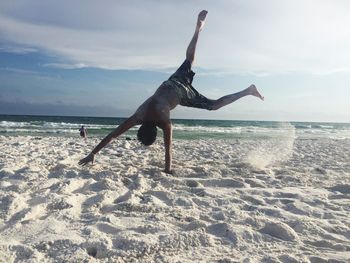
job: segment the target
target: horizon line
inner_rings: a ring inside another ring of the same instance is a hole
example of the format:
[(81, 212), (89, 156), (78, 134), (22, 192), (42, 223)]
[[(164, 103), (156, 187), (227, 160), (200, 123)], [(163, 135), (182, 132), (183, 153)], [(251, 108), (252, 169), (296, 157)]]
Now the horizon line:
[[(331, 123), (346, 124), (350, 124), (350, 122), (332, 121), (309, 121), (287, 120), (264, 120), (242, 119), (215, 119), (195, 118), (171, 118), (171, 120), (195, 120), (216, 121), (235, 121), (266, 122), (276, 122), (307, 123)], [(34, 114), (4, 114), (0, 113), (0, 116), (20, 116), (41, 117), (62, 117), (83, 118), (108, 118), (112, 119), (113, 118), (126, 119), (129, 117), (105, 116), (87, 116), (81, 115), (83, 116), (73, 115), (56, 115)]]

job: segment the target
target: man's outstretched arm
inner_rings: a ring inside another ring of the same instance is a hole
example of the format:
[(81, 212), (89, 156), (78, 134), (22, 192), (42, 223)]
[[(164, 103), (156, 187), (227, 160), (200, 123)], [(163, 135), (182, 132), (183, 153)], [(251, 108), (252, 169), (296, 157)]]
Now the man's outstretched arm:
[(171, 174), (172, 172), (171, 168), (172, 162), (172, 151), (171, 153), (172, 147), (172, 130), (171, 123), (168, 123), (163, 129), (164, 138), (165, 154), (165, 168), (164, 172), (167, 173)]
[(105, 137), (92, 151), (89, 155), (79, 161), (80, 166), (81, 165), (85, 165), (89, 163), (90, 162), (94, 163), (94, 155), (96, 154), (104, 147), (113, 139), (116, 138), (134, 126), (141, 123), (140, 122), (133, 114), (133, 116), (129, 118), (121, 124), (114, 130)]

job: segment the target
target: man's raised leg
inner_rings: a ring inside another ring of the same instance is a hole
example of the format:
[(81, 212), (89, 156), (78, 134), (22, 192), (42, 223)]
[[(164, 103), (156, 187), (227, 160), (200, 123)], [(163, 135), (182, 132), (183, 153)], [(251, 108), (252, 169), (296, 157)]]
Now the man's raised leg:
[(211, 109), (214, 110), (216, 110), (233, 102), (245, 96), (251, 95), (259, 98), (262, 100), (264, 100), (264, 98), (259, 92), (255, 86), (256, 85), (252, 85), (246, 89), (239, 92), (233, 94), (227, 95), (216, 100), (212, 100), (213, 105)]
[(206, 17), (208, 12), (205, 10), (204, 10), (199, 13), (196, 26), (195, 32), (190, 42), (186, 52), (186, 59), (191, 63), (191, 67), (192, 66), (195, 56), (196, 47), (198, 39), (199, 33), (202, 29), (204, 25)]

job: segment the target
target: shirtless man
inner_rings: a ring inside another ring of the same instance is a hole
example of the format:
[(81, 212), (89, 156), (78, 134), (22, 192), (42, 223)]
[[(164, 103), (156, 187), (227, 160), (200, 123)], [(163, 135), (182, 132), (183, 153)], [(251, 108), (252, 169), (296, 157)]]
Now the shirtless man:
[(125, 132), (132, 127), (136, 125), (142, 124), (138, 131), (137, 137), (140, 142), (145, 145), (150, 145), (155, 141), (157, 133), (157, 127), (163, 130), (165, 149), (165, 168), (164, 172), (168, 173), (172, 173), (171, 165), (172, 161), (171, 144), (172, 146), (172, 127), (170, 117), (170, 111), (175, 108), (178, 104), (185, 106), (210, 110), (216, 110), (237, 100), (248, 95), (253, 95), (263, 100), (264, 99), (253, 85), (239, 92), (222, 97), (216, 100), (209, 99), (202, 95), (192, 87), (193, 78), (195, 74), (191, 69), (194, 60), (196, 47), (199, 34), (203, 27), (208, 11), (204, 10), (199, 13), (195, 31), (186, 52), (186, 59), (178, 69), (167, 81), (163, 82), (153, 95), (149, 98), (137, 109), (135, 113), (104, 138), (92, 151), (88, 156), (79, 161), (79, 165), (85, 165), (90, 162), (94, 162), (95, 155), (113, 139)]

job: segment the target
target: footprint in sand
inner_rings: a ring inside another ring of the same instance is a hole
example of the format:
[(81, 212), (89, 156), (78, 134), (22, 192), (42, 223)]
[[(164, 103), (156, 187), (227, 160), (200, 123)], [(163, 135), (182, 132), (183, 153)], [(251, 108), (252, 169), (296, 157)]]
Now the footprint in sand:
[(237, 234), (233, 231), (231, 226), (229, 224), (225, 223), (216, 223), (218, 224), (214, 224), (207, 227), (207, 233), (216, 236), (220, 238), (224, 238), (228, 240), (236, 245), (238, 241), (238, 239)]
[(186, 183), (187, 186), (193, 188), (200, 186), (200, 185), (197, 181), (193, 180), (187, 180)]
[(109, 224), (105, 223), (98, 223), (96, 227), (97, 227), (98, 230), (104, 233), (112, 235), (116, 235), (120, 232), (122, 231), (122, 230), (115, 227)]
[(348, 184), (341, 184), (331, 187), (328, 188), (328, 189), (335, 192), (339, 192), (343, 194), (350, 194), (350, 185)]
[(201, 183), (206, 187), (217, 187), (234, 188), (243, 188), (248, 186), (248, 185), (241, 181), (227, 178), (223, 178), (221, 179), (217, 179), (201, 180)]
[(291, 227), (284, 223), (280, 222), (267, 222), (264, 227), (260, 230), (261, 233), (269, 235), (275, 238), (280, 239), (286, 241), (298, 241), (298, 236), (294, 230)]
[(74, 207), (73, 206), (63, 199), (59, 200), (56, 200), (49, 204), (47, 207), (49, 210), (62, 210), (70, 208)]

